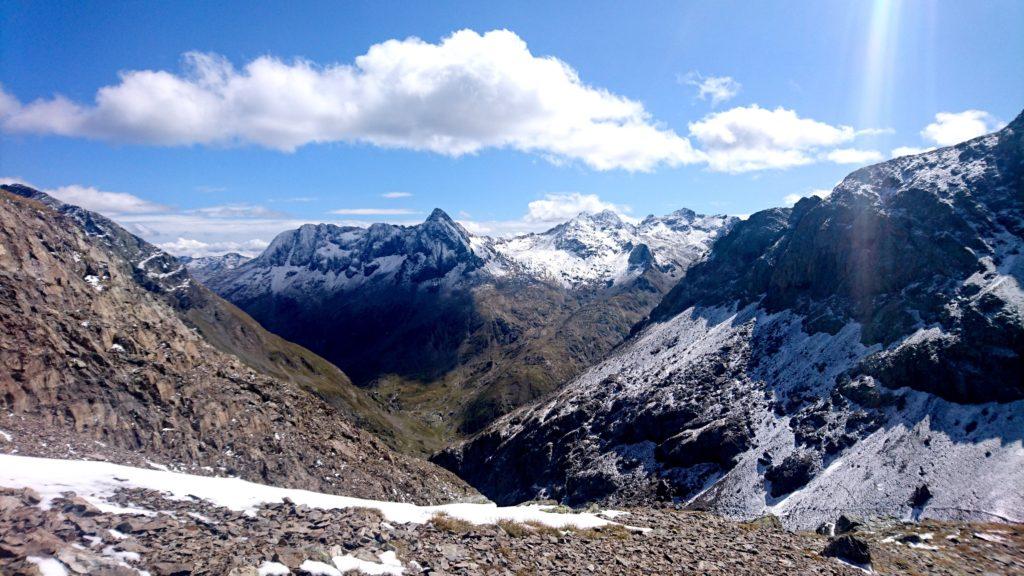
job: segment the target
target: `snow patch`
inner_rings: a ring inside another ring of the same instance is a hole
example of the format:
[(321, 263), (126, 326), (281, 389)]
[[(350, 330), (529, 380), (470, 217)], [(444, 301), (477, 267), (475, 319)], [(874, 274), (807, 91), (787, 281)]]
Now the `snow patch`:
[(378, 501), (269, 486), (232, 478), (199, 476), (160, 470), (143, 469), (103, 462), (37, 458), (5, 454), (0, 456), (0, 486), (12, 488), (34, 488), (42, 498), (40, 505), (45, 509), (64, 492), (73, 491), (103, 511), (113, 513), (155, 515), (154, 511), (122, 507), (109, 502), (109, 498), (120, 488), (141, 488), (159, 491), (174, 499), (184, 500), (193, 496), (232, 510), (253, 513), (260, 505), (281, 502), (286, 497), (297, 504), (323, 509), (338, 509), (360, 507), (378, 510), (389, 522), (423, 524), (439, 512), (475, 524), (492, 524), (502, 520), (524, 523), (534, 521), (556, 528), (573, 527), (583, 529), (607, 525), (611, 522), (595, 514), (550, 512), (546, 506), (527, 506), (499, 507), (495, 504), (457, 503), (433, 506), (419, 506), (407, 503)]
[(68, 573), (63, 564), (59, 561), (53, 558), (47, 557), (29, 556), (25, 559), (31, 563), (36, 565), (42, 576), (67, 576)]
[(290, 570), (284, 565), (280, 563), (271, 561), (264, 561), (262, 565), (258, 568), (257, 572), (259, 576), (284, 576), (290, 574)]
[(104, 290), (104, 286), (101, 283), (100, 278), (94, 275), (87, 275), (82, 279), (89, 285), (98, 292), (102, 292)]

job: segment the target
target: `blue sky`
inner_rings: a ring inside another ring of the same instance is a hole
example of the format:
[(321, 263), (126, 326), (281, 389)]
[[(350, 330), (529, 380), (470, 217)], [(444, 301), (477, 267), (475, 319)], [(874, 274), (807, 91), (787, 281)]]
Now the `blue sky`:
[(228, 249), (257, 250), (277, 232), (307, 221), (418, 221), (439, 206), (477, 231), (494, 234), (543, 229), (574, 211), (611, 208), (634, 217), (686, 207), (705, 213), (746, 214), (830, 187), (858, 166), (891, 157), (894, 149), (946, 145), (1009, 121), (1024, 108), (1024, 2), (855, 2), (477, 3), (305, 2), (242, 4), (199, 2), (64, 3), (6, 2), (0, 5), (0, 178), (18, 179), (111, 215), (137, 233), (177, 253), (204, 254)]

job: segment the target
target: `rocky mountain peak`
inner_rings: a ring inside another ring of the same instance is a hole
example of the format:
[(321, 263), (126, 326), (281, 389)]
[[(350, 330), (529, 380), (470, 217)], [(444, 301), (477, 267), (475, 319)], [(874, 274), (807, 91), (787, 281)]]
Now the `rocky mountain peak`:
[(471, 253), (471, 236), (467, 230), (455, 221), (443, 210), (439, 208), (435, 208), (428, 217), (419, 227), (433, 238), (446, 244), (446, 248), (454, 250), (460, 254)]
[(455, 224), (454, 220), (441, 208), (434, 208), (430, 214), (425, 221), (428, 222), (441, 222), (453, 225)]
[(687, 208), (681, 208), (666, 215), (659, 217), (652, 214), (645, 217), (638, 226), (643, 227), (649, 227), (661, 223), (674, 227), (690, 225), (700, 217), (696, 212)]

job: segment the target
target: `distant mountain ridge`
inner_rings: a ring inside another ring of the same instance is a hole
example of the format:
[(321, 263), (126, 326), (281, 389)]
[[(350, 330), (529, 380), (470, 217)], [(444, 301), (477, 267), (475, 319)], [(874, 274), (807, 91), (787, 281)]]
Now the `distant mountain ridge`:
[(727, 216), (701, 216), (685, 208), (663, 217), (648, 216), (637, 224), (632, 224), (613, 211), (608, 210), (593, 214), (584, 213), (545, 232), (479, 242), (501, 257), (494, 274), (510, 273), (499, 265), (510, 261), (513, 270), (562, 283), (567, 288), (578, 287), (587, 283), (619, 282), (649, 266), (681, 275), (690, 264), (703, 256), (714, 240), (739, 219)]
[(200, 257), (178, 256), (179, 259), (189, 271), (193, 277), (202, 282), (212, 276), (225, 270), (231, 270), (250, 260), (252, 258), (235, 252), (229, 252), (221, 255)]
[(544, 233), (503, 240), (474, 236), (438, 208), (418, 226), (372, 225), (367, 228), (309, 225), (280, 234), (260, 256), (233, 269), (226, 269), (205, 280), (211, 288), (249, 313), (271, 331), (309, 347), (345, 370), (359, 385), (368, 386), (398, 414), (414, 414), (416, 437), (427, 438), (432, 449), (441, 443), (428, 437), (476, 430), (497, 415), (546, 393), (613, 348), (720, 234), (736, 222), (735, 217), (701, 217), (687, 210), (633, 224), (610, 212), (581, 215)]

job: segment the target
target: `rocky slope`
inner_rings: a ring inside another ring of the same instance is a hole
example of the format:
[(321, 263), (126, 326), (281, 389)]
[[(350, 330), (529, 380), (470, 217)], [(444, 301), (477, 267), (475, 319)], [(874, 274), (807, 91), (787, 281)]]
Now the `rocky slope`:
[(263, 254), (251, 261), (208, 278), (207, 284), (280, 336), (304, 345), (341, 367), (359, 385), (369, 388), (392, 409), (392, 416), (406, 419), (404, 437), (394, 438), (396, 444), (415, 451), (431, 451), (456, 434), (476, 431), (498, 415), (548, 393), (611, 350), (659, 302), (663, 294), (734, 220), (726, 217), (703, 217), (684, 210), (634, 225), (609, 212), (578, 217), (547, 232), (504, 241), (473, 236), (438, 209), (422, 225), (407, 227), (377, 224), (365, 229), (312, 224), (279, 235)]
[(471, 492), (457, 478), (427, 463), (398, 455), (352, 424), (346, 413), (362, 413), (371, 403), (335, 368), (307, 350), (265, 332), (252, 319), (193, 280), (178, 260), (124, 231), (111, 221), (23, 186), (5, 185), (0, 193), (0, 344), (0, 400), (5, 416), (0, 427), (24, 439), (18, 446), (20, 453), (110, 459), (145, 465), (148, 461), (326, 491), (420, 501), (446, 501)]
[(774, 209), (755, 214), (718, 241), (707, 259), (692, 267), (623, 347), (542, 403), (507, 415), (466, 443), (436, 458), (494, 499), (508, 503), (544, 496), (567, 502), (641, 502), (670, 499), (743, 518), (774, 512), (790, 526), (810, 528), (845, 511), (896, 516), (1024, 521), (1024, 365), (1024, 259), (1024, 115), (999, 132), (948, 148), (870, 166), (850, 174), (827, 199), (803, 199), (792, 209)]

